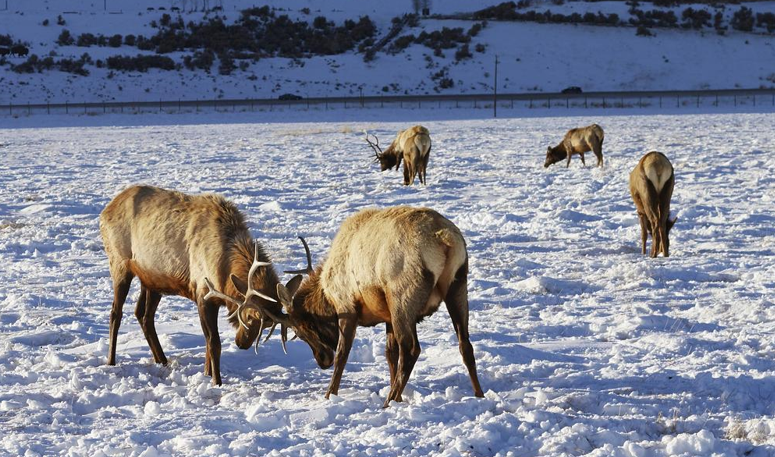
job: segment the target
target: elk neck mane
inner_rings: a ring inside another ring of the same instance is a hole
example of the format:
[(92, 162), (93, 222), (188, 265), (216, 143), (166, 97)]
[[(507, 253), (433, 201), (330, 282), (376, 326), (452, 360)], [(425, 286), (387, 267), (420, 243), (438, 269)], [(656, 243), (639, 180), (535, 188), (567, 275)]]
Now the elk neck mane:
[[(229, 296), (241, 299), (241, 294), (234, 286), (230, 278), (232, 273), (246, 282), (254, 255), (254, 241), (250, 234), (243, 216), (232, 202), (215, 195), (207, 195), (218, 207), (218, 216), (217, 221), (222, 239), (224, 256), (221, 260), (219, 267), (219, 276), (223, 282), (219, 287)], [(259, 268), (255, 273), (254, 282), (256, 290), (276, 298), (276, 285), (280, 280), (272, 266)], [(268, 262), (272, 260), (259, 242), (258, 251), (258, 260)], [(281, 306), (276, 303), (265, 302), (272, 312), (280, 314)], [(230, 314), (237, 308), (233, 303), (225, 302)], [(236, 315), (228, 320), (235, 328), (239, 325)]]
[(557, 146), (551, 147), (551, 153), (554, 158), (559, 160), (564, 159), (567, 157), (567, 152), (565, 146), (564, 141), (560, 143)]
[(334, 307), (325, 296), (320, 279), (322, 270), (322, 266), (318, 266), (312, 274), (307, 279), (303, 281), (297, 293), (294, 298), (294, 309), (303, 309), (305, 314), (318, 318), (333, 318), (337, 315)]

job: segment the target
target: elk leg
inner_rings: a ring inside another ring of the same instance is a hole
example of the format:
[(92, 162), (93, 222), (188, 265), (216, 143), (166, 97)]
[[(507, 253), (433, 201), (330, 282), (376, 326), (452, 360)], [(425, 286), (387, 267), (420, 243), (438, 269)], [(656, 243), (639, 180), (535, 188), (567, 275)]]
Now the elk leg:
[(206, 301), (201, 298), (198, 301), (199, 316), (206, 342), (205, 369), (205, 374), (212, 376), (213, 385), (221, 385), (220, 366), (221, 343), (217, 325), (217, 315), (219, 307), (217, 304), (211, 301)]
[(464, 364), (467, 368), (474, 392), (476, 397), (483, 397), (483, 393), (478, 378), (476, 370), (476, 364), (472, 346), (470, 342), (468, 328), (468, 318), (469, 314), (467, 290), (467, 272), (468, 266), (466, 262), (459, 270), (445, 297), (445, 302), (459, 342), (459, 350), (463, 359)]
[(659, 226), (658, 219), (652, 219), (651, 224), (652, 242), (652, 246), (651, 250), (650, 257), (656, 258), (661, 247), (661, 231)]
[[(393, 331), (393, 326), (388, 322), (386, 325), (386, 348), (385, 352), (390, 372), (390, 384), (392, 388), (396, 381), (397, 363), (398, 363), (399, 351), (398, 342)], [(395, 401), (402, 401), (400, 395)]]
[(644, 215), (640, 213), (638, 213), (639, 224), (641, 229), (642, 252), (642, 256), (646, 254), (646, 250), (648, 234), (649, 230), (647, 225), (647, 221)]
[(334, 370), (327, 393), (325, 397), (327, 400), (331, 394), (337, 395), (341, 379), (355, 336), (357, 325), (357, 316), (353, 313), (349, 313), (340, 315), (338, 324), (340, 334), (334, 360)]
[(421, 350), (417, 336), (415, 324), (410, 331), (397, 335), (399, 351), (399, 357), (397, 371), (396, 382), (392, 384), (391, 389), (385, 402), (383, 407), (388, 407), (391, 400), (402, 401), (402, 393), (407, 383), (416, 362), (419, 357)]
[(403, 174), (404, 180), (403, 185), (409, 185), (413, 182), (414, 178), (414, 171), (412, 165), (408, 160), (404, 160)]
[(114, 293), (114, 298), (110, 315), (109, 326), (109, 346), (108, 365), (115, 365), (117, 338), (123, 312), (123, 308), (133, 277), (132, 273), (126, 272), (122, 277), (116, 278), (115, 275), (113, 279)]
[(429, 153), (422, 159), (421, 172), (421, 181), (423, 185), (427, 185), (426, 178), (426, 173), (427, 167), (429, 160)]
[(593, 152), (595, 155), (597, 159), (597, 166), (599, 167), (603, 167), (602, 141), (594, 143), (593, 142), (592, 148)]
[(157, 308), (161, 298), (161, 295), (151, 290), (147, 289), (143, 286), (141, 290), (141, 296), (145, 295), (142, 310), (140, 308), (140, 299), (138, 299), (138, 305), (136, 311), (136, 315), (147, 340), (155, 361), (155, 362), (163, 365), (167, 365), (167, 360), (161, 347), (155, 327), (154, 319)]
[(580, 156), (582, 163), (583, 167), (586, 167), (585, 160), (585, 156), (583, 152), (579, 154), (581, 155)]

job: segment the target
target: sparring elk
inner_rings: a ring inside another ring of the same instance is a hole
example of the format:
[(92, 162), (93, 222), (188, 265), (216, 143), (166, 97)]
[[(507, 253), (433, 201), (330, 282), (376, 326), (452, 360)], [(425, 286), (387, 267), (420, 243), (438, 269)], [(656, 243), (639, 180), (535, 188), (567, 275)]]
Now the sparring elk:
[[(110, 322), (108, 365), (115, 365), (117, 338), (124, 304), (133, 278), (138, 276), (141, 286), (135, 312), (156, 363), (167, 364), (154, 324), (154, 316), (162, 295), (175, 295), (187, 298), (196, 303), (206, 343), (205, 374), (211, 375), (213, 384), (221, 385), (220, 366), (221, 341), (217, 326), (218, 309), (224, 304), (228, 309), (230, 321), (237, 328), (236, 343), (242, 349), (248, 349), (267, 325), (276, 325), (271, 315), (283, 313), (276, 297), (278, 277), (261, 245), (251, 237), (243, 217), (234, 204), (216, 195), (193, 196), (149, 186), (133, 186), (119, 193), (100, 214), (100, 229), (108, 259), (114, 294)], [(242, 303), (230, 298), (238, 295), (245, 297)], [(223, 291), (229, 296), (224, 296), (212, 289)]]
[(669, 232), (678, 218), (669, 219), (670, 203), (675, 181), (673, 167), (665, 155), (656, 151), (652, 151), (643, 156), (638, 164), (630, 174), (629, 182), (630, 192), (636, 207), (641, 229), (642, 254), (646, 254), (646, 247), (648, 234), (652, 234), (652, 247), (650, 257), (656, 257), (661, 252), (665, 257), (669, 257)]
[(395, 139), (385, 151), (380, 148), (378, 138), (374, 136), (376, 142), (372, 142), (366, 133), (366, 140), (372, 148), (376, 156), (376, 161), (380, 163), (382, 171), (395, 167), (397, 170), (403, 158), (404, 163), (403, 172), (405, 185), (413, 184), (416, 175), (422, 184), (426, 184), (426, 171), (432, 144), (428, 129), (419, 125), (407, 129), (400, 131)]
[(437, 310), (442, 299), (446, 304), (459, 344), (459, 348), (476, 396), (484, 396), (477, 376), (473, 350), (468, 333), (469, 314), (467, 288), (468, 262), (465, 240), (457, 227), (438, 213), (428, 208), (413, 208), (404, 206), (380, 210), (372, 209), (363, 210), (344, 221), (332, 243), (328, 257), (321, 266), (313, 269), (308, 246), (302, 238), (307, 257), (307, 269), (287, 273), (305, 273), (310, 276), (303, 282), (301, 274), (294, 277), (284, 286), (278, 283), (277, 294), (286, 312), (279, 318), (309, 345), (319, 366), (324, 369), (335, 366), (326, 396), (336, 395), (358, 326), (371, 326), (386, 322), (386, 354), (390, 375), (390, 390), (383, 406), (388, 407), (391, 400), (402, 401), (402, 393), (420, 353), (420, 347), (417, 335), (417, 323)]
[(591, 150), (597, 158), (597, 166), (602, 168), (603, 164), (602, 146), (604, 139), (604, 133), (602, 128), (598, 124), (593, 124), (586, 127), (572, 129), (568, 131), (561, 142), (556, 147), (547, 147), (546, 158), (544, 165), (545, 168), (566, 158), (566, 168), (569, 167), (572, 154), (579, 154), (583, 165), (586, 166), (584, 154)]

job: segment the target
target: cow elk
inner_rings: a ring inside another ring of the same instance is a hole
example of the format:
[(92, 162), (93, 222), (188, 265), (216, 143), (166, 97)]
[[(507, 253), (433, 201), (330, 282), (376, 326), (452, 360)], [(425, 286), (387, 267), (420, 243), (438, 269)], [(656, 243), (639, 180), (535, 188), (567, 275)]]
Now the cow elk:
[(572, 129), (568, 131), (561, 142), (556, 147), (547, 147), (546, 158), (544, 165), (545, 168), (566, 158), (566, 168), (569, 167), (572, 154), (579, 154), (583, 165), (585, 166), (585, 153), (591, 150), (597, 158), (597, 166), (602, 168), (603, 164), (602, 146), (604, 139), (604, 133), (602, 128), (595, 123), (586, 127)]
[(299, 272), (310, 275), (304, 282), (300, 274), (292, 278), (286, 286), (278, 285), (278, 296), (286, 312), (284, 323), (295, 331), (296, 335), (309, 345), (319, 366), (324, 369), (335, 366), (326, 396), (337, 395), (343, 371), (353, 344), (357, 326), (372, 326), (386, 322), (386, 354), (390, 375), (390, 390), (383, 406), (388, 407), (391, 400), (402, 401), (402, 393), (420, 353), (420, 347), (417, 335), (417, 323), (437, 310), (442, 299), (446, 304), (459, 344), (459, 348), (476, 396), (484, 396), (477, 377), (473, 349), (468, 334), (468, 319), (469, 315), (467, 289), (468, 259), (465, 241), (455, 225), (435, 211), (425, 208), (395, 207), (382, 210), (366, 209), (345, 220), (332, 243), (328, 258), (317, 269), (312, 268), (308, 246), (302, 238), (307, 257), (307, 268)]
[(426, 184), (426, 171), (432, 144), (428, 129), (422, 126), (418, 125), (408, 129), (400, 131), (395, 139), (385, 151), (380, 148), (378, 138), (374, 136), (375, 142), (371, 141), (367, 132), (366, 140), (372, 148), (376, 156), (376, 161), (380, 163), (381, 171), (393, 168), (398, 168), (403, 158), (404, 164), (403, 172), (405, 185), (413, 184), (416, 175), (422, 184)]
[[(267, 325), (272, 325), (272, 331), (278, 321), (271, 317), (283, 313), (276, 295), (278, 277), (261, 245), (252, 239), (243, 217), (234, 204), (216, 195), (195, 196), (148, 186), (133, 186), (119, 193), (100, 214), (100, 229), (108, 259), (114, 294), (110, 322), (108, 365), (115, 365), (117, 338), (124, 304), (133, 278), (138, 276), (141, 286), (135, 312), (156, 363), (168, 364), (154, 326), (154, 316), (162, 295), (178, 295), (196, 302), (202, 328), (206, 341), (205, 374), (212, 376), (213, 385), (221, 385), (220, 366), (221, 341), (217, 326), (218, 309), (224, 304), (228, 309), (230, 321), (237, 328), (236, 343), (242, 349), (248, 349)], [(241, 303), (231, 298), (238, 295), (245, 297)], [(224, 291), (227, 295), (220, 294), (213, 289)]]
[(631, 195), (636, 206), (641, 230), (642, 254), (646, 254), (646, 247), (648, 234), (652, 234), (652, 247), (650, 257), (656, 257), (661, 252), (665, 257), (669, 257), (669, 233), (678, 218), (669, 219), (671, 198), (674, 187), (674, 171), (670, 162), (664, 154), (656, 151), (652, 151), (643, 156), (638, 164), (630, 174), (629, 185)]

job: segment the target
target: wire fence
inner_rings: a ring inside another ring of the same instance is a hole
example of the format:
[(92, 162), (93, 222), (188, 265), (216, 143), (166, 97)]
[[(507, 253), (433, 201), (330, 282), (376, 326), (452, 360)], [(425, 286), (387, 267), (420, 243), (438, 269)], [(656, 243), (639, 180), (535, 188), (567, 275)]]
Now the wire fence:
[(417, 109), (449, 109), (458, 108), (490, 109), (497, 118), (498, 111), (505, 115), (511, 110), (614, 109), (618, 108), (645, 109), (668, 109), (721, 107), (725, 108), (734, 107), (775, 108), (775, 89), (735, 89), (729, 90), (615, 92), (596, 92), (576, 94), (549, 93), (503, 94), (416, 95), (394, 96), (317, 97), (293, 100), (263, 99), (237, 99), (129, 101), (33, 103), (0, 105), (0, 116), (16, 116), (46, 114), (77, 114), (96, 115), (102, 113), (135, 113), (162, 112), (166, 113), (201, 112), (219, 112), (291, 110), (373, 109), (386, 108)]

